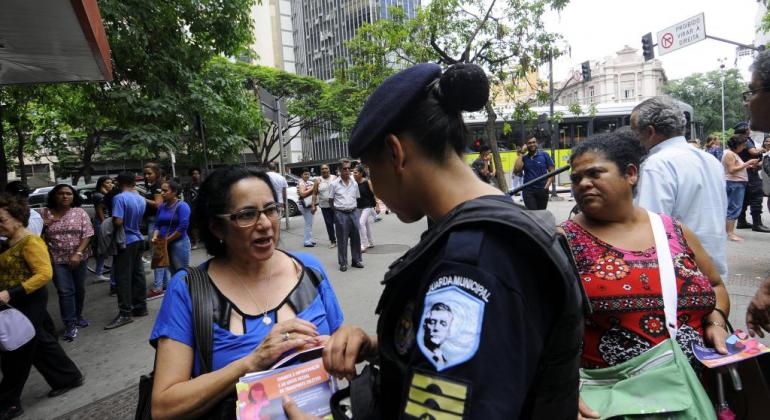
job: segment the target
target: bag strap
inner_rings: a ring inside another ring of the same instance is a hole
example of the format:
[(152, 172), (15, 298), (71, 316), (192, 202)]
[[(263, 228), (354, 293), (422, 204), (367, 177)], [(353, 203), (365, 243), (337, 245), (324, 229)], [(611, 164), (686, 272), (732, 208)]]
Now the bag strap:
[(174, 205), (174, 210), (170, 219), (168, 228), (167, 232), (165, 236), (166, 239), (172, 235), (174, 233), (170, 233), (172, 229), (173, 221), (176, 214), (181, 201), (180, 199), (177, 199), (177, 202), (175, 206)]
[(663, 224), (662, 219), (659, 215), (648, 210), (648, 213), (654, 237), (657, 256), (666, 323), (671, 339), (675, 339), (677, 332), (677, 305), (678, 301), (675, 272), (667, 235)]
[(212, 367), (213, 343), (213, 309), (212, 300), (214, 292), (205, 272), (199, 268), (190, 266), (186, 268), (188, 286), (192, 301), (193, 328), (195, 344), (198, 352), (200, 370), (199, 374), (211, 373)]

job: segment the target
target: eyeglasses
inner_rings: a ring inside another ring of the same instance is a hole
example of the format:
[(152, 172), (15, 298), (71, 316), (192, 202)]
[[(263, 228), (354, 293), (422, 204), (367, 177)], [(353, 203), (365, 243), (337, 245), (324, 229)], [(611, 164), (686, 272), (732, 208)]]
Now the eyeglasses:
[(274, 203), (266, 206), (262, 209), (248, 208), (229, 214), (217, 214), (218, 217), (229, 219), (234, 222), (240, 227), (244, 228), (254, 226), (258, 221), (261, 215), (264, 214), (269, 220), (277, 220), (280, 216), (280, 208)]
[(756, 93), (760, 91), (766, 90), (769, 88), (764, 86), (758, 88), (749, 90), (742, 93), (742, 97), (744, 102), (749, 101)]

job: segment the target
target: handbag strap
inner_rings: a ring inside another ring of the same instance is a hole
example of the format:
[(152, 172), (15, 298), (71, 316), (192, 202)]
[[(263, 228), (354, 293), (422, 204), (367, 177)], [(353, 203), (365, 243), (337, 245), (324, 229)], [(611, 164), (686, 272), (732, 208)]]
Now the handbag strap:
[(170, 219), (168, 229), (167, 227), (167, 232), (164, 238), (166, 238), (166, 239), (172, 235), (172, 227), (173, 221), (178, 209), (179, 205), (181, 201), (180, 199), (177, 199), (177, 202), (174, 207), (174, 210)]
[(667, 236), (662, 219), (659, 215), (648, 210), (649, 217), (652, 228), (656, 249), (664, 308), (667, 329), (671, 338), (675, 339), (677, 332), (677, 304), (678, 300), (674, 267)]
[(213, 310), (212, 299), (214, 292), (205, 272), (199, 268), (190, 266), (186, 268), (187, 274), (187, 280), (192, 302), (193, 328), (195, 344), (198, 352), (200, 370), (199, 375), (211, 372), (212, 368), (213, 344)]

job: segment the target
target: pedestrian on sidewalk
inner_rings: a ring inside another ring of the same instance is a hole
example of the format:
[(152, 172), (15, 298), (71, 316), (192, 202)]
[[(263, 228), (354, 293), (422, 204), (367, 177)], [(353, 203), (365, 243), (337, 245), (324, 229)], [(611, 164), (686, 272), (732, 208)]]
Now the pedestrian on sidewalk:
[(368, 177), (363, 165), (357, 165), (353, 173), (354, 179), (358, 185), (360, 196), (357, 200), (357, 208), (360, 213), (359, 222), (360, 230), (359, 234), (361, 242), (361, 252), (366, 252), (367, 249), (374, 246), (374, 242), (372, 236), (372, 221), (379, 213), (379, 209), (373, 191), (371, 182)]
[(313, 240), (312, 233), (314, 215), (317, 209), (317, 190), (318, 182), (315, 180), (311, 180), (309, 168), (303, 168), (300, 182), (298, 184), (299, 207), (304, 219), (304, 233), (303, 237), (304, 247), (315, 247), (317, 243)]
[[(8, 183), (5, 188), (5, 192), (10, 194), (18, 199), (22, 200), (26, 204), (28, 205), (28, 198), (31, 192), (30, 188), (28, 186), (17, 180)], [(30, 215), (27, 227), (28, 230), (39, 236), (41, 235), (44, 227), (44, 222), (41, 215), (36, 211), (30, 211)]]
[(335, 234), (338, 244), (337, 250), (339, 267), (340, 271), (347, 271), (347, 248), (349, 240), (351, 252), (351, 267), (363, 268), (361, 252), (360, 228), (359, 223), (360, 216), (357, 207), (357, 200), (360, 196), (358, 184), (350, 177), (351, 163), (349, 159), (342, 159), (340, 166), (340, 177), (331, 184), (331, 197), (329, 201), (331, 206), (334, 210), (335, 224)]
[(690, 146), (684, 137), (687, 121), (683, 112), (675, 101), (666, 96), (658, 96), (646, 100), (635, 107), (631, 115), (631, 129), (647, 152), (647, 156), (641, 165), (635, 200), (636, 205), (658, 214), (662, 213), (670, 216), (692, 229), (715, 264), (722, 279), (727, 278), (728, 272), (726, 252), (726, 239), (725, 226), (727, 202), (723, 167), (710, 154)]
[[(742, 229), (751, 229), (756, 232), (770, 233), (770, 228), (762, 224), (762, 203), (764, 195), (762, 191), (762, 182), (759, 175), (760, 165), (752, 165), (746, 168), (747, 181), (741, 211), (735, 228)], [(746, 146), (739, 154), (744, 163), (754, 160), (761, 162), (762, 155), (767, 151), (764, 148), (756, 146), (752, 137), (752, 133), (747, 122), (740, 122), (734, 128), (734, 134), (744, 135), (746, 138)], [(752, 217), (752, 223), (749, 224), (746, 217), (747, 209), (750, 209), (750, 213)]]
[[(712, 261), (692, 231), (670, 216), (661, 215), (663, 229), (668, 240), (669, 255), (660, 255), (672, 261), (674, 278), (666, 278), (659, 266), (659, 257), (653, 232), (652, 218), (646, 210), (633, 205), (633, 191), (638, 179), (638, 168), (644, 152), (637, 140), (613, 133), (594, 135), (574, 147), (570, 158), (572, 190), (581, 211), (576, 217), (561, 224), (578, 266), (583, 288), (592, 303), (593, 312), (586, 319), (581, 364), (584, 369), (606, 368), (623, 364), (643, 355), (670, 338), (674, 338), (694, 369), (702, 371), (702, 365), (693, 354), (692, 345), (714, 347), (720, 354), (727, 354), (726, 340), (729, 335), (726, 325), (730, 307), (729, 295)], [(664, 310), (663, 283), (670, 279), (678, 297), (673, 321), (676, 332), (672, 337), (666, 326), (669, 319)], [(597, 414), (581, 403), (581, 415), (585, 418), (599, 418)], [(689, 392), (683, 386), (681, 392)]]
[[(199, 267), (195, 277), (186, 270), (179, 270), (172, 279), (150, 336), (150, 343), (157, 349), (152, 404), (153, 418), (183, 418), (234, 419), (235, 385), (245, 374), (266, 370), (288, 352), (322, 345), (343, 322), (343, 314), (328, 278), (318, 259), (307, 253), (290, 253), (276, 249), (280, 236), (280, 207), (268, 176), (264, 172), (237, 166), (216, 169), (202, 184), (194, 212), (206, 250), (213, 257)], [(193, 302), (203, 297), (190, 295), (201, 289), (208, 290), (221, 309), (213, 316), (210, 359), (204, 364), (196, 344)], [(203, 283), (201, 288), (187, 286), (197, 278)]]
[[(367, 100), (351, 133), (349, 153), (369, 165), (372, 185), (377, 194), (402, 221), (412, 223), (427, 217), (436, 222), (416, 246), (390, 266), (378, 308), (379, 317), (377, 336), (370, 336), (359, 327), (343, 326), (334, 334), (324, 349), (325, 366), (332, 375), (349, 379), (357, 376), (356, 363), (374, 359), (379, 366), (377, 377), (364, 377), (356, 384), (372, 384), (359, 395), (373, 395), (368, 406), (376, 408), (378, 419), (421, 418), (439, 412), (431, 401), (453, 399), (452, 417), (474, 419), (514, 419), (525, 418), (564, 419), (577, 417), (578, 373), (582, 327), (578, 282), (571, 259), (561, 246), (554, 226), (537, 223), (514, 204), (508, 195), (479, 179), (463, 158), (468, 133), (461, 113), (482, 110), (489, 98), (489, 83), (484, 70), (473, 64), (456, 64), (443, 71), (437, 64), (419, 64), (388, 77)], [(291, 419), (301, 418), (296, 406), (287, 401), (285, 408)], [(421, 392), (421, 398), (409, 398), (410, 393)]]
[[(189, 224), (191, 211), (187, 203), (179, 199), (180, 185), (174, 181), (166, 181), (161, 184), (161, 194), (163, 201), (156, 215), (156, 222), (153, 230), (150, 234), (153, 246), (163, 237), (166, 242), (166, 251), (169, 257), (170, 265), (164, 269), (169, 272), (160, 279), (170, 278), (177, 271), (189, 265), (191, 246), (187, 232)], [(155, 276), (153, 286), (146, 296), (148, 300), (163, 296), (168, 283), (159, 283), (159, 277)]]
[(112, 205), (112, 220), (116, 229), (125, 229), (126, 247), (118, 250), (114, 260), (118, 306), (119, 312), (111, 322), (103, 328), (108, 329), (117, 328), (132, 322), (134, 316), (147, 316), (146, 293), (146, 282), (142, 257), (144, 246), (144, 238), (140, 230), (142, 220), (146, 210), (146, 199), (137, 193), (134, 176), (130, 173), (122, 173), (117, 176), (118, 188), (121, 192), (114, 197)]
[(330, 204), (331, 194), (331, 185), (337, 178), (335, 175), (331, 174), (329, 166), (330, 165), (324, 164), (321, 167), (321, 176), (317, 179), (318, 183), (317, 190), (317, 204), (321, 210), (330, 243), (329, 248), (336, 248), (336, 240), (334, 222), (334, 212)]
[[(188, 205), (192, 209), (197, 198), (202, 179), (202, 173), (200, 168), (194, 167), (189, 170), (188, 174), (190, 177), (190, 182), (185, 185), (182, 194), (182, 198)], [(188, 229), (188, 233), (191, 244), (191, 249), (197, 249), (200, 241), (199, 236), (199, 231), (198, 227), (194, 225), (193, 219), (195, 218), (191, 217), (191, 221)]]
[[(554, 171), (555, 166), (552, 157), (547, 153), (539, 149), (537, 138), (532, 137), (527, 140), (525, 147), (519, 152), (518, 157), (513, 170), (515, 174), (522, 175), (524, 184), (548, 173)], [(549, 198), (549, 190), (553, 181), (553, 177), (548, 178), (528, 186), (522, 192), (523, 202), (528, 210), (546, 210)]]
[(73, 187), (65, 184), (59, 184), (49, 191), (47, 205), (43, 211), (44, 227), (43, 236), (47, 244), (52, 258), (54, 274), (53, 280), (58, 292), (61, 317), (65, 327), (63, 339), (70, 341), (75, 339), (79, 329), (90, 325), (82, 316), (85, 297), (85, 282), (87, 275), (86, 262), (91, 254), (90, 242), (94, 234), (92, 222), (86, 212), (82, 209), (80, 196)]
[(747, 168), (752, 168), (759, 163), (756, 158), (745, 162), (741, 159), (741, 154), (747, 146), (747, 136), (738, 134), (731, 137), (727, 142), (728, 150), (724, 151), (722, 162), (724, 169), (726, 184), (726, 193), (728, 202), (727, 207), (726, 229), (727, 235), (729, 240), (739, 242), (744, 239), (735, 234), (736, 221), (739, 217), (748, 182)]
[[(163, 174), (158, 164), (150, 162), (144, 165), (144, 186), (146, 192), (144, 198), (146, 204), (144, 218), (147, 228), (148, 235), (147, 238), (146, 249), (151, 249), (149, 242), (151, 238), (151, 233), (155, 230), (155, 226), (157, 219), (157, 212), (163, 201), (161, 190), (163, 179)], [(154, 279), (154, 283), (167, 284), (168, 280), (168, 271), (164, 268), (157, 268), (153, 270)]]
[(94, 229), (94, 236), (91, 242), (94, 255), (96, 261), (94, 274), (99, 281), (109, 281), (109, 278), (103, 276), (103, 272), (105, 263), (106, 255), (103, 255), (98, 252), (99, 246), (98, 237), (99, 239), (99, 231), (104, 220), (110, 216), (108, 209), (105, 202), (105, 198), (109, 192), (113, 190), (113, 180), (108, 176), (103, 176), (98, 178), (94, 191), (91, 196), (91, 203), (94, 207), (94, 216), (92, 220)]
[(53, 271), (47, 247), (39, 236), (25, 228), (31, 211), (25, 201), (7, 194), (0, 194), (0, 235), (8, 239), (0, 248), (0, 305), (4, 308), (9, 305), (23, 313), (30, 321), (35, 329), (35, 337), (17, 350), (0, 352), (0, 371), (2, 378), (0, 385), (0, 419), (11, 419), (22, 415), (21, 396), (33, 363), (52, 389), (48, 397), (54, 397), (83, 384), (84, 377), (46, 326), (50, 319), (47, 309), (48, 293), (46, 285), (52, 279)]

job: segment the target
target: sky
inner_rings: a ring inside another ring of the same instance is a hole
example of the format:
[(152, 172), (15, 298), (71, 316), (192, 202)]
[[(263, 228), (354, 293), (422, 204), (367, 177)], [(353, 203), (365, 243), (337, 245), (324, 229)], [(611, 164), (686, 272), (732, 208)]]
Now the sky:
[[(545, 19), (546, 29), (561, 33), (571, 48), (571, 57), (565, 57), (555, 62), (554, 80), (562, 80), (567, 77), (571, 68), (586, 60), (596, 60), (613, 55), (625, 45), (641, 50), (641, 37), (648, 32), (652, 33), (654, 42), (657, 42), (657, 32), (700, 13), (705, 13), (706, 34), (748, 44), (753, 44), (755, 32), (754, 26), (758, 8), (756, 0), (571, 0), (561, 13), (551, 12)], [(719, 58), (727, 58), (726, 69), (735, 67), (735, 46), (714, 40), (708, 39), (669, 53), (661, 57), (655, 47), (655, 57), (661, 60), (669, 80), (679, 79), (696, 72), (706, 72), (719, 69)], [(752, 60), (744, 58), (738, 62), (738, 67), (746, 79), (749, 75), (748, 67)], [(540, 77), (548, 77), (545, 71)]]

